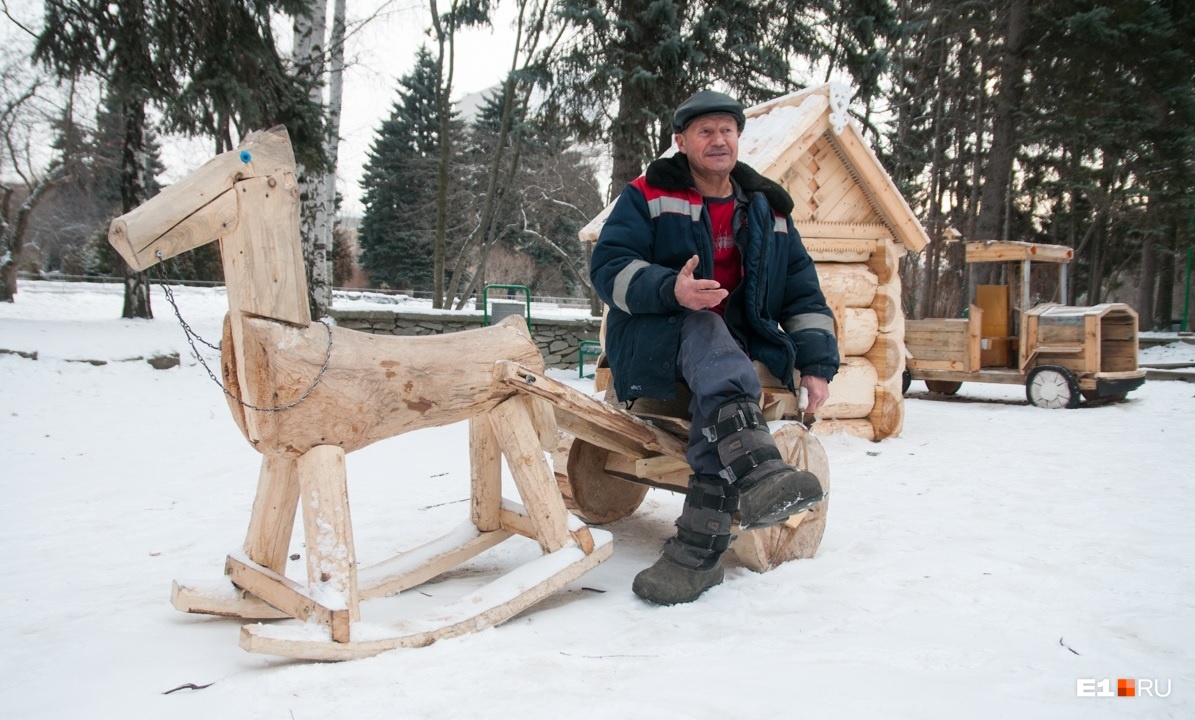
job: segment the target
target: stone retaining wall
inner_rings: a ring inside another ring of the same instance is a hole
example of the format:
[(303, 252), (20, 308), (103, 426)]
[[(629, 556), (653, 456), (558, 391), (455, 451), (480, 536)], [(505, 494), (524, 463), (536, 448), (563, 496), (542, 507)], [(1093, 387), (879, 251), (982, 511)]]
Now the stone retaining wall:
[[(482, 327), (484, 319), (481, 313), (472, 312), (436, 313), (407, 310), (372, 309), (368, 310), (338, 309), (333, 308), (330, 313), (340, 327), (376, 334), (399, 335), (424, 335), (439, 334)], [(601, 318), (537, 318), (532, 316), (532, 334), (548, 367), (576, 369), (579, 343), (584, 340), (598, 340)]]

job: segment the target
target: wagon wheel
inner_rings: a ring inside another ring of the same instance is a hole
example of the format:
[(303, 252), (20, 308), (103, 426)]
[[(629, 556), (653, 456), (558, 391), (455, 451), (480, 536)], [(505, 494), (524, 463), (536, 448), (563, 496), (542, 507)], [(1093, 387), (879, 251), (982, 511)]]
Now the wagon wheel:
[(962, 386), (962, 382), (952, 381), (925, 380), (926, 387), (930, 392), (948, 395), (955, 395)]
[(1078, 382), (1073, 373), (1067, 369), (1059, 366), (1042, 365), (1033, 369), (1029, 374), (1026, 381), (1026, 395), (1029, 402), (1036, 406), (1048, 409), (1069, 408), (1078, 407), (1081, 395)]
[(604, 471), (609, 451), (578, 438), (571, 440), (571, 446), (567, 447), (566, 475), (559, 472), (564, 451), (563, 443), (556, 456), (557, 469), (556, 478), (567, 508), (587, 522), (593, 524), (605, 524), (628, 516), (634, 512), (642, 502), (649, 487), (612, 476)]
[[(757, 530), (740, 531), (732, 547), (743, 565), (754, 571), (763, 572), (789, 560), (810, 558), (816, 553), (824, 533), (829, 497), (813, 509), (794, 516), (781, 525)], [(788, 423), (772, 435), (786, 462), (793, 466), (814, 473), (820, 481), (824, 492), (828, 493), (830, 488), (828, 458), (818, 439), (803, 426), (797, 423)]]

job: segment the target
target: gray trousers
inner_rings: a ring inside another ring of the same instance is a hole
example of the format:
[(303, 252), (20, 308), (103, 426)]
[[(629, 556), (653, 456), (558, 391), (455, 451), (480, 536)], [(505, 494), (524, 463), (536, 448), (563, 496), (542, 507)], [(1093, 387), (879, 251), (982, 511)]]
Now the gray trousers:
[(677, 365), (682, 376), (692, 393), (690, 408), (692, 423), (686, 458), (695, 473), (715, 475), (722, 469), (715, 446), (707, 441), (702, 432), (717, 408), (730, 400), (743, 395), (758, 398), (761, 392), (761, 385), (751, 360), (731, 334), (721, 316), (709, 310), (689, 313), (683, 321)]

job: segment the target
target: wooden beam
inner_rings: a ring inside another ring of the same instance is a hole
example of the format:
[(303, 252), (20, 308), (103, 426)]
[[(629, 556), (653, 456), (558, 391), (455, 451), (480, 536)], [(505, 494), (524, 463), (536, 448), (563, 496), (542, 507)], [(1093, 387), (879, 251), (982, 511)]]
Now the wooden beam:
[(329, 628), (334, 642), (348, 642), (351, 620), (349, 608), (332, 608), (318, 602), (307, 589), (286, 577), (254, 563), (247, 558), (230, 555), (226, 561), (226, 573), (236, 586), (252, 594), (291, 617), (304, 621), (313, 621)]
[(808, 237), (801, 233), (802, 242), (810, 256), (817, 263), (833, 262), (852, 263), (862, 263), (868, 261), (875, 247), (875, 240), (844, 238)]
[(454, 568), (512, 536), (508, 530), (481, 532), (471, 523), (464, 523), (447, 535), (359, 571), (359, 592), (361, 600), (392, 595), (422, 584)]
[(214, 581), (185, 581), (175, 580), (172, 584), (171, 603), (174, 608), (183, 612), (249, 619), (282, 619), (290, 616), (242, 589), (235, 586), (227, 578)]
[[(344, 450), (336, 446), (323, 445), (313, 448), (298, 458), (297, 466), (306, 545), (308, 587), (321, 589), (321, 593), (334, 593), (343, 599), (350, 621), (359, 620), (359, 606), (357, 568), (348, 498)], [(333, 637), (338, 642), (347, 642), (347, 625), (340, 631), (333, 625)]]
[(520, 395), (509, 399), (494, 408), (490, 415), (491, 423), (521, 496), (535, 527), (536, 539), (546, 554), (564, 548), (570, 539), (567, 519), (569, 515), (539, 441), (531, 414), (532, 398)]
[(221, 237), (221, 256), (231, 312), (276, 320), (304, 327), (311, 323), (306, 280), (306, 268), (299, 242), (299, 190), (293, 173), (248, 179), (237, 183), (234, 188), (240, 220), (233, 231)]
[(560, 429), (601, 447), (633, 457), (646, 457), (657, 454), (667, 454), (684, 457), (686, 445), (683, 441), (624, 412), (537, 372), (512, 362), (497, 362), (494, 369), (495, 384), (548, 400), (553, 406)]
[(966, 263), (985, 262), (1018, 262), (1027, 260), (1056, 263), (1069, 263), (1073, 258), (1073, 250), (1065, 246), (1015, 241), (999, 241), (977, 242), (965, 242), (965, 259)]
[(299, 496), (299, 485), (295, 458), (282, 455), (263, 455), (257, 490), (252, 508), (249, 526), (243, 548), (250, 560), (281, 574), (285, 573)]
[(438, 640), (456, 637), (500, 624), (520, 613), (583, 575), (611, 556), (613, 548), (612, 537), (607, 531), (593, 531), (595, 542), (594, 550), (587, 555), (579, 547), (569, 547), (538, 558), (451, 604), (430, 609), (422, 615), (394, 627), (373, 627), (369, 639), (345, 643), (332, 642), (312, 632), (309, 628), (288, 623), (268, 625), (258, 624), (241, 626), (240, 646), (246, 651), (321, 661), (337, 661), (370, 656), (399, 647), (424, 647)]
[(968, 322), (967, 327), (968, 336), (966, 354), (966, 365), (968, 370), (977, 371), (981, 368), (982, 348), (982, 321), (983, 311), (979, 306), (972, 304), (969, 308)]
[(852, 223), (830, 222), (810, 220), (794, 221), (803, 241), (807, 243), (812, 239), (833, 241), (844, 240), (873, 241), (862, 245), (874, 249), (874, 241), (891, 238), (893, 234), (892, 230), (886, 225), (882, 223)]
[(485, 532), (498, 530), (501, 526), (499, 512), (501, 501), (501, 450), (490, 422), (489, 413), (485, 412), (469, 419), (470, 437), (470, 476), (471, 480), (470, 511), (471, 519), (478, 531)]

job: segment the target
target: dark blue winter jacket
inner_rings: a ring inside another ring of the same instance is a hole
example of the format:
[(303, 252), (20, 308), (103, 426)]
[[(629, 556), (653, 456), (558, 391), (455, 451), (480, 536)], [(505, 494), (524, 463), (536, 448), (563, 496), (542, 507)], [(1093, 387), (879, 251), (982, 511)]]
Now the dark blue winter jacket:
[[(712, 279), (714, 262), (711, 223), (702, 197), (695, 187), (685, 154), (681, 153), (652, 162), (643, 176), (626, 186), (603, 227), (591, 258), (590, 277), (600, 297), (608, 306), (605, 350), (620, 400), (640, 398), (672, 399), (680, 376), (675, 366), (683, 317), (689, 311), (678, 304), (673, 291), (679, 270), (695, 254), (700, 261), (694, 277)], [(728, 327), (754, 360), (759, 360), (794, 391), (793, 369), (832, 380), (840, 365), (832, 315), (819, 285), (813, 261), (802, 244), (791, 219), (792, 199), (785, 190), (741, 162), (730, 173), (738, 199), (734, 216), (735, 238), (743, 258), (743, 279), (729, 298), (725, 315)]]

